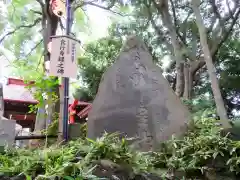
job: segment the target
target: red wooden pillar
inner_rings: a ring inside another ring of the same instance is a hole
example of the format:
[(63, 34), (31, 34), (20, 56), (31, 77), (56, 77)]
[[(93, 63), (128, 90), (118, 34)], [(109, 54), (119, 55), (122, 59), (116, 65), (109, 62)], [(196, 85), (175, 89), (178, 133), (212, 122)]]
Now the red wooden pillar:
[(78, 100), (74, 100), (74, 101), (70, 107), (69, 108), (69, 113), (70, 111), (69, 115), (70, 113), (69, 120), (69, 124), (74, 124), (75, 123), (74, 116), (76, 114), (76, 110), (75, 109), (78, 104)]

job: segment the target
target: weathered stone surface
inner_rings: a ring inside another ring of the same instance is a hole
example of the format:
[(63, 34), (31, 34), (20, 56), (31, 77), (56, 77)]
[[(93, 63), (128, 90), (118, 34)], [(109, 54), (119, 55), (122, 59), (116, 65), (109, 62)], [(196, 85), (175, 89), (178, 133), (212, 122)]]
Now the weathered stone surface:
[(2, 117), (4, 112), (4, 107), (3, 94), (3, 87), (1, 83), (0, 84), (0, 121)]
[(178, 97), (175, 94), (167, 81), (163, 76), (159, 68), (152, 62), (152, 58), (144, 43), (138, 38), (138, 37), (132, 36), (127, 39), (117, 60), (105, 73), (102, 78), (97, 95), (93, 103), (92, 109), (89, 115), (88, 122), (88, 138), (94, 138), (99, 137), (104, 131), (112, 133), (114, 132), (118, 132), (122, 133), (122, 136), (133, 137), (138, 137), (141, 150), (148, 150), (157, 145), (161, 141), (169, 139), (173, 134), (178, 135), (182, 134), (186, 128), (186, 124), (189, 118), (189, 113)]
[[(105, 178), (111, 180), (162, 180), (164, 179), (156, 175), (150, 173), (148, 174), (144, 173), (140, 174), (134, 174), (132, 167), (126, 164), (127, 165), (120, 165), (115, 163), (110, 160), (100, 160), (94, 163), (94, 164), (96, 168), (93, 170), (93, 174), (99, 178)], [(168, 180), (166, 177), (165, 180)]]
[(16, 121), (12, 120), (2, 120), (4, 119), (0, 120), (0, 146), (6, 146), (4, 145), (12, 146), (14, 144), (15, 136), (15, 131)]
[(82, 124), (78, 123), (74, 123), (76, 124), (69, 124), (68, 131), (69, 129), (69, 139), (74, 140), (72, 139), (77, 139), (81, 137), (81, 130), (80, 132)]

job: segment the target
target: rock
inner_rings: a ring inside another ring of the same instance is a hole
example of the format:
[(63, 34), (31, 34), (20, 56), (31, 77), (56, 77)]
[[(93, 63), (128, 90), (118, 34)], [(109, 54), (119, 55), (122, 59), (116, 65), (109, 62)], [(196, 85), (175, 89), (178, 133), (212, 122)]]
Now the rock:
[(100, 160), (95, 162), (96, 167), (93, 172), (93, 174), (99, 178), (106, 178), (112, 180), (130, 180), (133, 175), (132, 173), (132, 169), (127, 166), (119, 165), (115, 163), (110, 160), (106, 159), (107, 160)]
[(133, 180), (168, 180), (170, 179), (166, 179), (165, 177), (165, 179), (153, 174), (139, 174), (141, 175), (136, 175)]
[(23, 174), (16, 176), (11, 178), (11, 180), (26, 180), (28, 178)]
[(13, 143), (14, 145), (15, 137), (15, 133), (16, 121), (14, 120), (7, 120), (4, 119), (0, 120), (0, 146), (5, 146), (12, 147)]
[(0, 84), (0, 121), (3, 116), (4, 112), (4, 106), (3, 93), (3, 87), (1, 83)]
[(106, 178), (110, 180), (163, 180), (162, 178), (156, 175), (149, 173), (150, 174), (144, 173), (136, 175), (133, 173), (133, 169), (128, 165), (120, 165), (115, 163), (110, 160), (104, 159), (105, 160), (100, 160), (95, 162), (94, 164), (97, 165), (93, 172), (93, 174), (99, 178)]
[(189, 119), (189, 112), (178, 97), (177, 97), (167, 81), (163, 76), (159, 67), (158, 67), (153, 63), (152, 58), (145, 44), (136, 36), (133, 36), (128, 38), (119, 56), (115, 62), (103, 75), (98, 91), (97, 95), (92, 105), (92, 109), (89, 114), (88, 121), (88, 137), (93, 139), (101, 136), (104, 131), (111, 133), (120, 132), (121, 136), (134, 137), (138, 137), (137, 144), (141, 150), (149, 150), (158, 146), (159, 142), (169, 139), (174, 134), (178, 136), (182, 134), (186, 131), (186, 125)]
[(11, 180), (11, 179), (3, 174), (0, 174), (0, 179), (3, 180)]
[(10, 177), (3, 175), (0, 174), (0, 180), (26, 180), (27, 179), (25, 175), (22, 174), (14, 177)]
[(216, 172), (215, 169), (213, 169), (209, 168), (205, 173), (205, 179), (208, 180), (235, 180), (239, 179), (235, 177), (234, 174), (235, 173), (220, 172)]

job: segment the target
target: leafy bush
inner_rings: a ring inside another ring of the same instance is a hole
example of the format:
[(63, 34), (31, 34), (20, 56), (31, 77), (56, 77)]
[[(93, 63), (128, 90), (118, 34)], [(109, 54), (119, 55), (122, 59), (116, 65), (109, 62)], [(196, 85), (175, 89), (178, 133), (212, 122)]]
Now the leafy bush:
[(207, 118), (212, 112), (206, 111), (201, 118), (197, 119), (192, 123), (186, 136), (182, 139), (178, 139), (174, 137), (170, 140), (162, 144), (160, 151), (156, 153), (153, 153), (154, 159), (153, 165), (157, 168), (165, 168), (183, 172), (187, 176), (203, 176), (214, 169), (215, 173), (222, 174), (227, 174), (231, 173), (235, 175), (240, 172), (239, 166), (240, 162), (240, 142), (229, 139), (229, 134), (223, 136), (223, 130), (216, 119), (212, 118)]
[(160, 176), (164, 176), (169, 179), (187, 178), (192, 179), (222, 179), (219, 177), (223, 177), (234, 179), (240, 179), (237, 176), (240, 171), (240, 142), (229, 139), (227, 135), (223, 136), (221, 127), (219, 126), (218, 121), (212, 118), (206, 118), (210, 112), (205, 112), (201, 118), (195, 118), (191, 124), (187, 133), (181, 140), (174, 137), (170, 140), (161, 144), (159, 151), (155, 152), (138, 152), (128, 145), (125, 139), (119, 139), (116, 134), (106, 134), (95, 141), (88, 139), (80, 139), (61, 146), (53, 146), (46, 149), (26, 150), (9, 150), (0, 155), (0, 171), (6, 175), (11, 176), (20, 174), (24, 174), (28, 177), (36, 178), (49, 179), (55, 177), (73, 179), (96, 179), (95, 170), (99, 162), (105, 160), (104, 162), (110, 162), (127, 168), (133, 177), (138, 174), (145, 173), (154, 173)]
[(59, 177), (64, 178), (64, 177), (81, 178), (91, 179), (96, 177), (91, 174), (92, 170), (94, 170), (94, 162), (103, 159), (108, 159), (117, 164), (127, 164), (134, 167), (135, 172), (143, 170), (147, 170), (149, 166), (145, 164), (148, 161), (145, 156), (141, 156), (141, 153), (135, 152), (131, 150), (124, 139), (119, 140), (115, 134), (106, 134), (100, 138), (95, 141), (87, 139), (86, 141), (82, 140), (72, 141), (67, 144), (60, 147), (57, 146), (46, 149), (26, 150), (9, 150), (4, 153), (0, 155), (0, 172), (6, 175), (11, 176), (22, 174), (31, 177), (43, 178), (44, 179), (55, 177)]

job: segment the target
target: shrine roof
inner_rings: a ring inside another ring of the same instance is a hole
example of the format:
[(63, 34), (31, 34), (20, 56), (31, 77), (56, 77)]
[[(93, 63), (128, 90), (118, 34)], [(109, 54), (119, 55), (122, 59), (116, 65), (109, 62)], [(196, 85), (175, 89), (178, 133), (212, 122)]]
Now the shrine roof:
[(9, 84), (11, 85), (7, 85), (3, 86), (3, 96), (5, 101), (15, 101), (29, 103), (34, 103), (34, 104), (38, 103), (38, 101), (34, 99), (34, 98), (30, 91), (25, 88), (24, 87), (24, 86), (15, 85), (13, 84)]
[(29, 103), (34, 104), (38, 103), (38, 101), (34, 99), (33, 95), (31, 93), (28, 89), (24, 88), (28, 85), (26, 84), (25, 84), (23, 80), (19, 79), (12, 78), (8, 78), (7, 83), (3, 85), (3, 97), (5, 101), (12, 101), (22, 103)]
[[(3, 84), (3, 97), (5, 101), (12, 102), (26, 103), (33, 104), (37, 104), (38, 102), (33, 96), (31, 92), (26, 88), (27, 84), (25, 84), (23, 80), (14, 78), (8, 78), (7, 83), (5, 84)], [(69, 104), (72, 104), (74, 100), (73, 97), (70, 97), (69, 102)], [(82, 105), (88, 105), (91, 103), (81, 102), (79, 103)], [(33, 81), (32, 83), (34, 83)]]

